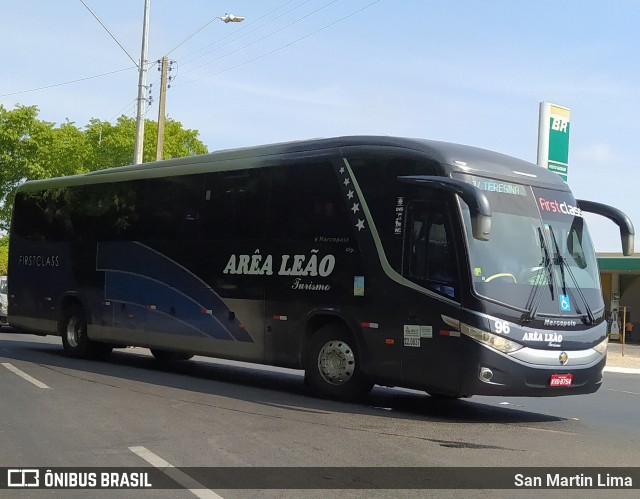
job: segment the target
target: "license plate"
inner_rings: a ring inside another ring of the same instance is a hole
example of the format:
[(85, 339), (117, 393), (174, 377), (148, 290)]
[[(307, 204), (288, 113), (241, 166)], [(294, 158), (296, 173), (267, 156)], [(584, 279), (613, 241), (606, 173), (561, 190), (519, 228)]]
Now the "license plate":
[(572, 385), (573, 374), (552, 374), (550, 381), (549, 386), (553, 387), (562, 386), (566, 387)]

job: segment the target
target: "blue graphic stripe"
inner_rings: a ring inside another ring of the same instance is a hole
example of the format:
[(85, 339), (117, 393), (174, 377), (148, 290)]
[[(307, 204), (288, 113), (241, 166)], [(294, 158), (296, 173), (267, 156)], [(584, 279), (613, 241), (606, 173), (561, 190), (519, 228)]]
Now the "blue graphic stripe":
[[(179, 318), (196, 326), (206, 334), (218, 338), (235, 339), (239, 341), (253, 342), (251, 336), (234, 316), (230, 321), (230, 310), (214, 290), (191, 272), (172, 260), (152, 249), (139, 243), (131, 242), (100, 242), (98, 246), (96, 268), (110, 275), (118, 274), (135, 276), (139, 279), (130, 279), (112, 288), (109, 299), (144, 305), (155, 304), (163, 313), (170, 314), (173, 308), (176, 314), (179, 308), (184, 314)], [(210, 310), (212, 314), (201, 314), (202, 309)], [(196, 318), (196, 313), (202, 317)], [(221, 331), (227, 331), (224, 336)]]
[[(137, 275), (108, 271), (105, 276), (105, 298), (114, 302), (119, 301), (140, 306), (155, 305), (155, 310), (147, 309), (147, 329), (161, 332), (200, 336), (206, 335), (214, 338), (227, 340), (232, 339), (231, 335), (213, 316), (202, 313), (202, 307), (184, 295), (153, 280)], [(179, 322), (187, 323), (190, 327), (185, 328), (185, 324), (180, 325)]]

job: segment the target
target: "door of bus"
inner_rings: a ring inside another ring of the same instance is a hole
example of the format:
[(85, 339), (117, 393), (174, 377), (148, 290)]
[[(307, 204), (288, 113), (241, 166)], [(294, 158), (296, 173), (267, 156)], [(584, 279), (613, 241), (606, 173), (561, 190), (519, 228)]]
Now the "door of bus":
[(405, 306), (405, 321), (403, 328), (402, 378), (405, 384), (417, 386), (434, 386), (433, 392), (457, 392), (460, 382), (460, 373), (458, 359), (460, 335), (444, 323), (442, 316), (446, 315), (454, 317), (458, 316), (460, 296), (460, 274), (457, 261), (452, 219), (450, 215), (452, 208), (445, 202), (433, 202), (415, 201), (408, 204), (403, 261), (403, 277), (411, 287), (419, 286)]

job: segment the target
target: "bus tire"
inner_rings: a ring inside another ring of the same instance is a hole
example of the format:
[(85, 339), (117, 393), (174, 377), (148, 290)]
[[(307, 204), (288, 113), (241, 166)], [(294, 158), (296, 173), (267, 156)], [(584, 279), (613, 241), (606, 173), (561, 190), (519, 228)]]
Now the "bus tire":
[(108, 355), (111, 351), (110, 345), (97, 343), (90, 340), (87, 334), (87, 325), (83, 309), (80, 305), (73, 305), (65, 311), (60, 330), (64, 351), (68, 356), (76, 358), (86, 358), (103, 356)]
[(330, 324), (321, 328), (312, 336), (309, 347), (305, 372), (305, 382), (315, 394), (321, 397), (344, 401), (356, 400), (366, 395), (372, 389), (373, 384), (364, 374), (361, 370), (361, 357), (354, 339), (345, 326)]
[(157, 361), (165, 363), (171, 362), (186, 361), (192, 358), (193, 354), (181, 352), (172, 351), (155, 349), (151, 349), (151, 353)]

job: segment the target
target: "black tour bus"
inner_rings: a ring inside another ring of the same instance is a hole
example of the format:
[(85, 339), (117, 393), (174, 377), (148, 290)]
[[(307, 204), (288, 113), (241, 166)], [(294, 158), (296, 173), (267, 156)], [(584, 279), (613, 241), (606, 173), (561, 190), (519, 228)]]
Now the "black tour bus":
[(383, 137), (343, 137), (252, 147), (26, 183), (16, 193), (10, 239), (9, 323), (37, 334), (60, 334), (65, 352), (78, 357), (101, 355), (123, 346), (148, 347), (158, 360), (185, 360), (196, 354), (306, 370), (305, 381), (318, 395), (346, 400), (364, 395), (374, 384), (409, 387), (446, 397), (485, 395), (550, 396), (590, 393), (599, 389), (606, 360), (607, 334), (596, 256), (582, 213), (594, 211), (619, 225), (624, 254), (632, 254), (634, 228), (623, 212), (599, 203), (577, 200), (558, 175), (525, 161), (477, 148), (429, 140)]

